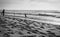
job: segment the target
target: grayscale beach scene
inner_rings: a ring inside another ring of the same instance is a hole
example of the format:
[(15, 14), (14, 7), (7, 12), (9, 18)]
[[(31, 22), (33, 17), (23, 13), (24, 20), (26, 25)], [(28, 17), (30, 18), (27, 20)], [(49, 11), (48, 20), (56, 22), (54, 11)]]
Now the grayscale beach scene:
[(0, 0), (0, 37), (60, 37), (60, 0)]

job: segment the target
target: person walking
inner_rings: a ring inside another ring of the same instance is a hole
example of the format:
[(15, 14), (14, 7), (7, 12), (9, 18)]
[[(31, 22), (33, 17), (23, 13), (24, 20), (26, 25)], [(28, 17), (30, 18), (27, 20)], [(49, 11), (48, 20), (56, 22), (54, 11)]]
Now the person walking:
[(4, 17), (5, 13), (5, 9), (3, 9), (2, 14)]

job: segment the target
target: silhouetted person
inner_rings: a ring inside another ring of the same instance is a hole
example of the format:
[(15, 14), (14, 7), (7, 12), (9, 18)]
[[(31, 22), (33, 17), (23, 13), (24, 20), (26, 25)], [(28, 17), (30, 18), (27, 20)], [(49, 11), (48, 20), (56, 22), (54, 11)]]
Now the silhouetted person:
[(25, 13), (25, 17), (28, 17), (26, 15)]
[(2, 13), (3, 17), (5, 13), (5, 9), (3, 9)]

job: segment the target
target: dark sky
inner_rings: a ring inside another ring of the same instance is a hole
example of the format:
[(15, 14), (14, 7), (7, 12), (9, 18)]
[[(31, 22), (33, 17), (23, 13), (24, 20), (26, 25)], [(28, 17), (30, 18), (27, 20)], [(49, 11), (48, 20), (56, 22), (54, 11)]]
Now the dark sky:
[(60, 0), (0, 0), (0, 9), (10, 9), (14, 10), (12, 9), (16, 10), (14, 9), (19, 10), (24, 10), (22, 9), (27, 10), (60, 10)]

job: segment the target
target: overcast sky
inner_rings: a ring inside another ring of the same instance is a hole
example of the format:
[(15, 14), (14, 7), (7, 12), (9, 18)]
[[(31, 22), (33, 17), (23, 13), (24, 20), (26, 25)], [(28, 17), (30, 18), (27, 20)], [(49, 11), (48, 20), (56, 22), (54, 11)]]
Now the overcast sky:
[(14, 9), (18, 10), (16, 9), (21, 10), (60, 10), (60, 0), (0, 0), (0, 9), (13, 9), (16, 10)]

